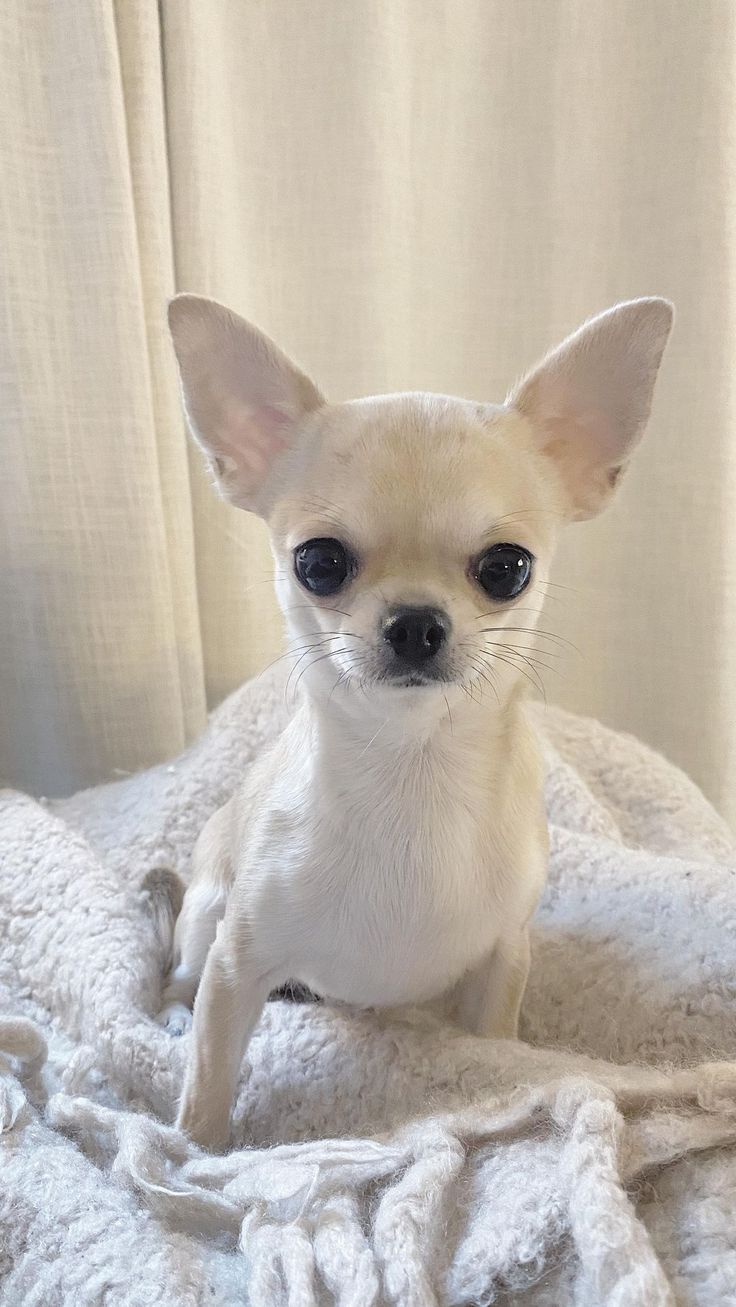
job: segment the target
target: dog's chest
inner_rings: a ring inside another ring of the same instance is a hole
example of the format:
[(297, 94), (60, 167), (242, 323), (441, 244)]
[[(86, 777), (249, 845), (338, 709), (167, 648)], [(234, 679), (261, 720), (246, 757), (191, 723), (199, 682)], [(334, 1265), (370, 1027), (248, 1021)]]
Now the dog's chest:
[(441, 992), (493, 947), (508, 908), (510, 869), (501, 851), (502, 812), (494, 813), (494, 801), (482, 777), (469, 776), (442, 759), (423, 758), (366, 774), (364, 782), (336, 776), (319, 786), (308, 820), (297, 824), (282, 876), (279, 913), (285, 930), (288, 916), (294, 973), (324, 994), (351, 1002), (381, 1005), (419, 1001)]

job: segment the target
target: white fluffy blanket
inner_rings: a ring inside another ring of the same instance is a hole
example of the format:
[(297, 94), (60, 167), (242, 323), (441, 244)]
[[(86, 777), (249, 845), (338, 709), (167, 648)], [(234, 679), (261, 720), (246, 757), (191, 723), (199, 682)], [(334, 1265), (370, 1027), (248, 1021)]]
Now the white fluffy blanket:
[(184, 874), (196, 832), (284, 719), (283, 678), (274, 673), (238, 692), (215, 714), (206, 736), (176, 763), (50, 806), (6, 790), (0, 797), (0, 1300), (6, 1307), (187, 1307), (194, 1304), (298, 1307), (509, 1303), (561, 1307), (648, 1307), (736, 1303), (736, 908), (734, 844), (722, 822), (687, 778), (635, 741), (555, 710), (538, 711), (547, 749), (552, 851), (550, 883), (537, 918), (521, 1043), (480, 1041), (424, 1013), (400, 1017), (309, 1003), (271, 1002), (252, 1043), (236, 1110), (237, 1150), (222, 1158), (199, 1154), (170, 1125), (187, 1047), (154, 1024), (171, 917), (172, 867)]

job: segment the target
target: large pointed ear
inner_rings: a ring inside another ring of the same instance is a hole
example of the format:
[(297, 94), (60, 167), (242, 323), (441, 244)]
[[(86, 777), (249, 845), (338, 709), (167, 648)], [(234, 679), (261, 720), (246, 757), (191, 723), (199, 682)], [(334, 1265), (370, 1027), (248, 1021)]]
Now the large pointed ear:
[(181, 293), (169, 303), (169, 324), (179, 366), (186, 414), (193, 435), (203, 449), (223, 496), (238, 506), (264, 515), (270, 506), (281, 456), (295, 444), (302, 419), (325, 402), (313, 384), (263, 333), (220, 304), (199, 296)]
[(622, 303), (592, 318), (543, 359), (506, 400), (531, 422), (543, 452), (555, 461), (568, 499), (570, 516), (574, 519), (590, 518), (604, 507), (641, 436), (650, 412), (654, 383), (673, 320), (673, 306), (662, 298), (644, 298)]

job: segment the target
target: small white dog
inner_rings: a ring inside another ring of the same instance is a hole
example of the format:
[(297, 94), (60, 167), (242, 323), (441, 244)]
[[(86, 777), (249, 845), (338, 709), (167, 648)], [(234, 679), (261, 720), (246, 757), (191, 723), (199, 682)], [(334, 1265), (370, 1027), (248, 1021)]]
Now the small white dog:
[(542, 361), (500, 406), (414, 392), (333, 404), (259, 331), (217, 303), (184, 294), (171, 302), (170, 320), (188, 419), (225, 497), (268, 522), (276, 565), (276, 584), (303, 690), (300, 706), (275, 746), (249, 770), (239, 791), (207, 824), (195, 848), (192, 877), (175, 931), (175, 956), (161, 1017), (173, 1026), (195, 998), (191, 1056), (177, 1123), (200, 1145), (218, 1149), (228, 1140), (232, 1101), (245, 1048), (270, 991), (293, 977), (328, 998), (366, 1006), (399, 1006), (447, 996), (463, 1026), (481, 1036), (514, 1038), (529, 966), (528, 925), (545, 881), (547, 842), (540, 754), (525, 713), (524, 692), (548, 637), (536, 629), (557, 532), (565, 522), (593, 516), (606, 504), (643, 430), (672, 317), (671, 304), (655, 297), (621, 304), (591, 320)]

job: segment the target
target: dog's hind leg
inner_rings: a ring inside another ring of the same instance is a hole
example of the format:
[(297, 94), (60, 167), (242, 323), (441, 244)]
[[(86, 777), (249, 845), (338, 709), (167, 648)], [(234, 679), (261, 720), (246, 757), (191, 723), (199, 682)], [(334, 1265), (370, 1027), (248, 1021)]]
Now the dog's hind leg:
[(186, 891), (174, 932), (172, 965), (162, 994), (161, 1007), (157, 1020), (174, 1034), (180, 1034), (191, 1024), (191, 1010), (208, 953), (216, 935), (218, 925), (224, 915), (232, 876), (230, 860), (230, 807), (226, 805), (216, 812), (204, 828), (195, 846), (192, 861), (192, 879)]

